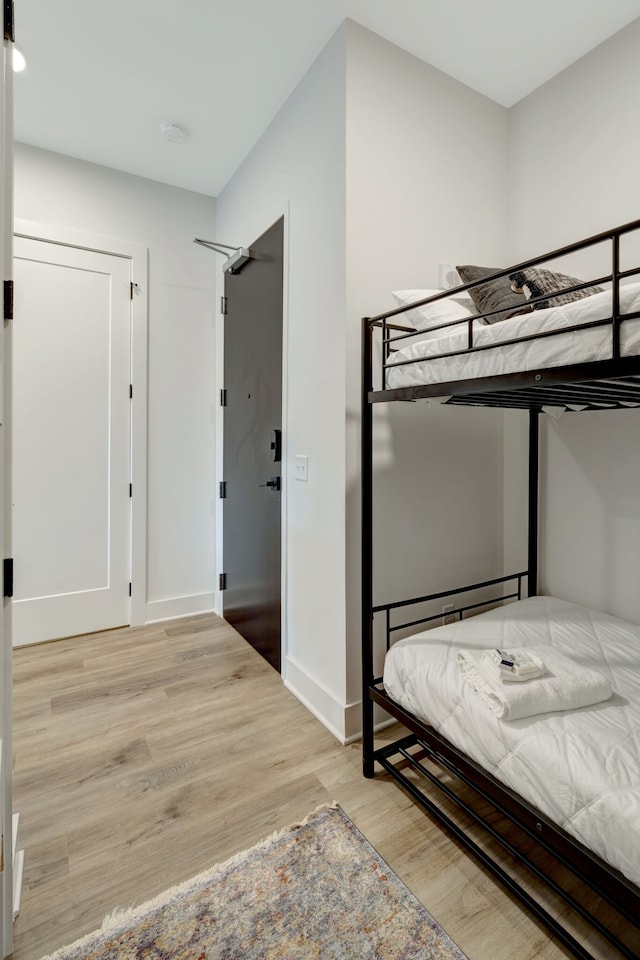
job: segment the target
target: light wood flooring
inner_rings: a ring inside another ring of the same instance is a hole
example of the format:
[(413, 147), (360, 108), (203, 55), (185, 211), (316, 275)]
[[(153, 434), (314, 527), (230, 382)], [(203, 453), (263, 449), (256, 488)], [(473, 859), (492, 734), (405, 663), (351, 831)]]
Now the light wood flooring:
[(251, 845), (329, 801), (337, 801), (375, 847), (472, 960), (560, 960), (568, 955), (487, 875), (382, 774), (370, 782), (361, 777), (360, 744), (344, 747), (286, 690), (278, 674), (223, 620), (208, 615), (139, 628), (118, 630), (16, 650), (14, 660), (14, 806), (20, 813), (20, 846), (26, 848), (22, 911), (15, 925), (15, 960), (34, 960), (92, 930), (116, 907), (136, 904)]

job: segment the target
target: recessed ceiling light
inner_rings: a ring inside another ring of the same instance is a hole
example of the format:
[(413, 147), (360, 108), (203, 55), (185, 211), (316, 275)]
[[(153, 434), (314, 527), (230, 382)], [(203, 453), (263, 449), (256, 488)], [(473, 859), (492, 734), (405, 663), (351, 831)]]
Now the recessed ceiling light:
[(179, 143), (183, 142), (188, 138), (188, 134), (184, 127), (175, 122), (163, 122), (160, 127), (162, 134), (167, 141), (171, 143)]
[(12, 55), (12, 64), (14, 72), (21, 72), (25, 70), (26, 66), (26, 58), (20, 49), (14, 45)]

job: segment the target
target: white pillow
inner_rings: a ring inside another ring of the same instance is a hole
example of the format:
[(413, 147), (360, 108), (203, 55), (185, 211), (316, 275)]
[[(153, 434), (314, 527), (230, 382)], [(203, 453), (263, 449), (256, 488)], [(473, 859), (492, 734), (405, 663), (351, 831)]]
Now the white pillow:
[[(418, 330), (426, 333), (428, 339), (449, 335), (460, 327), (453, 327), (440, 330), (432, 330), (432, 328), (451, 321), (468, 319), (478, 313), (470, 297), (461, 295), (459, 298), (447, 297), (413, 309), (399, 315), (395, 319), (399, 322), (407, 321)], [(392, 296), (399, 306), (406, 306), (444, 291), (438, 290), (411, 289), (392, 292)]]

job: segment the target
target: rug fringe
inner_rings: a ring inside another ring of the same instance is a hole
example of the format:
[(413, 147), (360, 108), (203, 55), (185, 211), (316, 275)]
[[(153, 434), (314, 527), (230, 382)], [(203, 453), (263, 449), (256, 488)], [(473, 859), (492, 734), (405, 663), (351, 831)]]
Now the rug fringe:
[(114, 933), (124, 926), (131, 923), (140, 917), (162, 906), (170, 898), (181, 895), (199, 884), (213, 879), (223, 871), (235, 866), (250, 852), (259, 852), (286, 835), (306, 826), (315, 819), (328, 811), (341, 809), (338, 802), (333, 802), (320, 805), (303, 819), (277, 830), (250, 848), (240, 851), (226, 860), (164, 891), (157, 896), (134, 907), (117, 907), (104, 918), (100, 928), (91, 932), (72, 944), (62, 947), (54, 953), (41, 958), (41, 960), (63, 960), (71, 947), (77, 950), (89, 944), (98, 933)]

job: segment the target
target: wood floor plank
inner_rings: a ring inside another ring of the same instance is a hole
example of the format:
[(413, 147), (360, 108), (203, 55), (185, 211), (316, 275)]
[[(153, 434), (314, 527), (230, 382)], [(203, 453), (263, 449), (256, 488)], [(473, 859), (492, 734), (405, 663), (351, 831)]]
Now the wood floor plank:
[(15, 960), (35, 960), (97, 927), (114, 908), (138, 903), (251, 845), (329, 801), (337, 801), (385, 859), (473, 960), (562, 960), (567, 954), (384, 774), (369, 782), (362, 777), (360, 745), (341, 746), (283, 685), (278, 674), (225, 622), (210, 614), (133, 629), (123, 629), (15, 650), (14, 664), (15, 809), (20, 811), (20, 845), (26, 849), (22, 910), (15, 926)]

